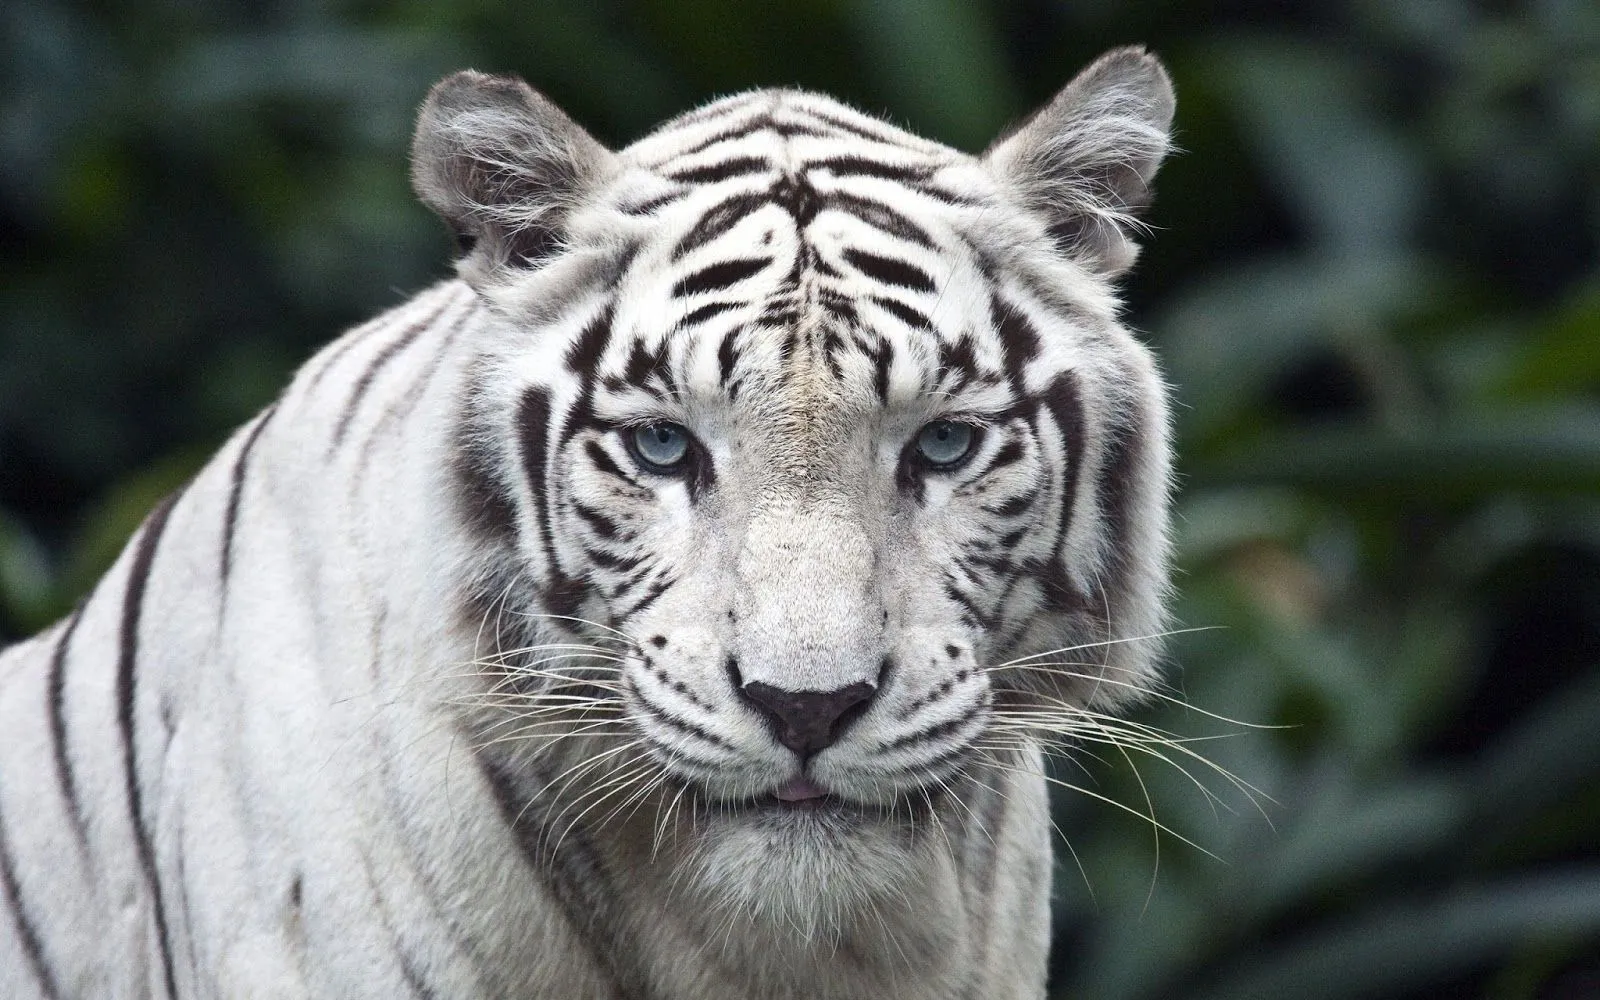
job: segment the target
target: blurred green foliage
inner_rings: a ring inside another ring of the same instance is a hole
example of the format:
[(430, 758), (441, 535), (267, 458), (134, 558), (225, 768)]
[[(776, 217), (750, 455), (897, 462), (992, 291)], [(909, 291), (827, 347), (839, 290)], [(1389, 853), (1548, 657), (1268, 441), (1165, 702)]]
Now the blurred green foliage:
[(60, 614), (97, 577), (152, 500), (190, 472), (225, 433), (270, 399), (297, 363), (333, 333), (448, 272), (446, 240), (407, 192), (404, 156), (412, 112), (431, 80), (461, 65), (519, 72), (616, 145), (703, 98), (758, 84), (799, 84), (828, 92), (974, 150), (1106, 46), (1143, 40), (1168, 59), (1179, 89), (1179, 155), (1161, 175), (1151, 244), (1129, 287), (1130, 315), (1159, 350), (1179, 398), (1181, 622), (1198, 630), (1174, 637), (1172, 692), (1193, 705), (1271, 728), (1247, 729), (1171, 704), (1138, 715), (1185, 737), (1226, 737), (1187, 744), (1261, 791), (1259, 811), (1221, 776), (1172, 753), (1223, 800), (1215, 804), (1173, 767), (1147, 756), (1062, 759), (1060, 777), (1154, 815), (1201, 851), (1089, 796), (1062, 794), (1057, 818), (1074, 851), (1061, 851), (1052, 981), (1063, 998), (1600, 997), (1600, 108), (1600, 8), (1587, 0), (1495, 4), (1361, 0), (1324, 4), (910, 0), (604, 0), (591, 4), (302, 0), (120, 4), (33, 0), (0, 12), (0, 637), (25, 635)]

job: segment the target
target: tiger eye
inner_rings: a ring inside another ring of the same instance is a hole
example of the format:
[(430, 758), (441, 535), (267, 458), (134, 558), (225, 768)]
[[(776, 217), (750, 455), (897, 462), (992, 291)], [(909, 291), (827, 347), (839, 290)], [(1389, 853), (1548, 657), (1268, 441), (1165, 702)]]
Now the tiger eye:
[(930, 465), (937, 467), (951, 467), (965, 459), (971, 451), (977, 436), (973, 425), (946, 420), (937, 420), (925, 425), (919, 432), (916, 439), (916, 446), (919, 456)]
[(633, 452), (648, 467), (658, 470), (670, 470), (680, 465), (687, 457), (690, 439), (688, 430), (677, 423), (661, 422), (634, 428), (629, 437)]

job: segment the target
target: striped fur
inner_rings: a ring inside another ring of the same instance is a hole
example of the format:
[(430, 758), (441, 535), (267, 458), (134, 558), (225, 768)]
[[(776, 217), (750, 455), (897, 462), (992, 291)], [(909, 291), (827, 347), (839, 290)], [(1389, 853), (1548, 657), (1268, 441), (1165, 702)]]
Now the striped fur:
[(1106, 55), (983, 157), (965, 156), (805, 92), (755, 91), (685, 114), (622, 152), (607, 151), (520, 81), (462, 73), (434, 89), (420, 119), (413, 166), (417, 191), (462, 237), (461, 278), (430, 289), (325, 348), (190, 484), (151, 514), (107, 576), (66, 621), (0, 656), (0, 996), (15, 998), (972, 998), (1042, 996), (1051, 864), (1041, 742), (1136, 696), (1152, 680), (1166, 574), (1168, 450), (1164, 390), (1147, 351), (1121, 326), (1111, 281), (1133, 260), (1130, 226), (1166, 147), (1171, 87), (1153, 57), (1126, 49)]

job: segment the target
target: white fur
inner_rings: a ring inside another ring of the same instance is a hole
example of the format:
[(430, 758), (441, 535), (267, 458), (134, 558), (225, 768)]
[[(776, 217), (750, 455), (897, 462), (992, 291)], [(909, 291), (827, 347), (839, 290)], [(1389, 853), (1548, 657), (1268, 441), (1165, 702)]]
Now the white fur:
[[(1166, 396), (1147, 351), (1120, 325), (1109, 277), (1126, 265), (1125, 211), (1163, 153), (1171, 98), (1155, 60), (1126, 50), (1096, 64), (1043, 115), (980, 159), (925, 142), (814, 95), (765, 91), (702, 108), (617, 154), (606, 151), (526, 86), (474, 75), (447, 80), (424, 110), (415, 174), (424, 198), (477, 243), (461, 274), (330, 345), (301, 371), (274, 409), (238, 433), (177, 499), (158, 537), (148, 524), (87, 601), (65, 648), (62, 625), (0, 656), (0, 836), (17, 894), (0, 918), (0, 995), (87, 997), (164, 997), (190, 997), (1039, 998), (1048, 939), (1049, 825), (1039, 737), (1072, 732), (1077, 711), (1126, 703), (1152, 679), (1158, 632), (1166, 580)], [(795, 691), (874, 685), (871, 703), (804, 771), (839, 807), (788, 810), (769, 799), (803, 767), (730, 680)], [(674, 249), (734, 194), (769, 190), (802, 176), (810, 197), (887, 205), (927, 235), (926, 244), (865, 209), (762, 207), (675, 258)], [(626, 428), (665, 420), (690, 428), (715, 475), (708, 485), (641, 472), (626, 448)], [(970, 468), (1017, 453), (976, 479), (905, 465), (920, 427), (945, 418), (984, 425)], [(80, 852), (57, 764), (49, 707), (59, 703), (86, 839)], [(728, 287), (686, 297), (674, 287), (720, 261), (768, 259)], [(771, 166), (698, 186), (672, 177), (740, 157)], [(1006, 666), (1007, 659), (1081, 644), (1083, 667)], [(851, 155), (915, 173), (917, 183), (815, 164)], [(1051, 242), (1062, 212), (1098, 219), (1077, 250)], [(777, 127), (706, 147), (719, 132), (760, 121), (833, 132), (780, 136)], [(128, 691), (138, 816), (131, 814), (120, 693)], [(868, 271), (898, 260), (932, 284), (887, 285)], [(1024, 322), (1039, 349), (1018, 363), (1001, 326)], [(971, 560), (1013, 523), (1005, 570)], [(604, 347), (585, 372), (570, 367), (585, 342)], [(959, 381), (964, 356), (991, 381)], [(858, 325), (842, 324), (827, 302), (847, 302)], [(631, 605), (655, 581), (670, 581), (641, 609)], [(731, 342), (739, 390), (723, 383)], [(836, 350), (822, 335), (855, 329)]]

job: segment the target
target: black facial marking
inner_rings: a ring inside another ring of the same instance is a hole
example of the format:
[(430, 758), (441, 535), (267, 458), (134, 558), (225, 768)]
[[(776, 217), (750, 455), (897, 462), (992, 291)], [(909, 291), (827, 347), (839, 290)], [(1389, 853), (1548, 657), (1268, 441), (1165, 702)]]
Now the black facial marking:
[(608, 540), (617, 538), (620, 532), (618, 523), (607, 515), (584, 504), (580, 501), (574, 500), (570, 505), (573, 511), (588, 524), (593, 533), (599, 538)]
[(871, 226), (899, 239), (931, 249), (936, 245), (931, 236), (911, 219), (885, 203), (869, 198), (842, 192), (830, 192), (825, 199), (825, 207), (849, 213)]
[(880, 296), (873, 296), (871, 301), (888, 312), (895, 316), (912, 329), (925, 330), (932, 328), (931, 320), (919, 310), (897, 300)]
[(664, 338), (655, 350), (647, 350), (642, 341), (635, 340), (632, 344), (622, 377), (626, 384), (643, 388), (652, 376), (660, 377), (669, 392), (675, 387), (667, 361), (667, 342)]
[(816, 217), (824, 202), (806, 179), (785, 175), (774, 184), (767, 197), (786, 211), (792, 216), (798, 228), (803, 229)]
[(990, 298), (990, 311), (991, 321), (1001, 340), (1003, 351), (1004, 366), (1014, 391), (1019, 394), (1023, 391), (1023, 368), (1038, 356), (1041, 343), (1038, 333), (1019, 309), (1005, 302), (998, 295)]
[(1004, 518), (1008, 519), (1018, 516), (1031, 508), (1041, 494), (1038, 489), (1031, 489), (1010, 498), (996, 506), (984, 505), (984, 510)]
[(1143, 403), (1135, 403), (1125, 415), (1126, 424), (1109, 436), (1106, 457), (1099, 471), (1096, 484), (1112, 544), (1114, 577), (1125, 578), (1131, 570), (1129, 566), (1134, 499), (1133, 491), (1136, 472), (1144, 457), (1152, 417)]
[(920, 268), (908, 262), (883, 256), (854, 248), (846, 248), (842, 254), (846, 262), (870, 278), (891, 285), (921, 292), (932, 292), (936, 289), (932, 277)]
[(551, 412), (551, 397), (547, 390), (536, 386), (525, 391), (519, 404), (517, 421), (520, 455), (538, 526), (542, 553), (548, 565), (554, 566), (554, 542), (546, 500), (546, 474)]
[(627, 203), (619, 206), (619, 210), (624, 214), (637, 217), (651, 216), (660, 209), (681, 200), (685, 197), (690, 189), (684, 189), (679, 191), (658, 195), (641, 202)]
[(1062, 483), (1062, 499), (1059, 525), (1055, 549), (1058, 559), (1071, 525), (1072, 513), (1080, 487), (1079, 478), (1084, 438), (1085, 414), (1076, 376), (1069, 371), (1057, 375), (1041, 398), (1041, 402), (1057, 426), (1067, 452)]
[(690, 311), (680, 322), (680, 329), (691, 327), (699, 324), (717, 315), (740, 307), (742, 303), (726, 301), (718, 301), (702, 305)]
[(893, 164), (861, 156), (841, 155), (807, 163), (807, 169), (825, 169), (837, 177), (862, 176), (879, 178), (914, 187), (927, 178), (930, 172), (928, 168)]
[(774, 168), (766, 159), (755, 157), (735, 157), (712, 164), (677, 171), (668, 175), (670, 179), (684, 183), (697, 184), (712, 184), (734, 177), (766, 172)]
[(718, 347), (719, 381), (721, 385), (727, 386), (732, 378), (737, 358), (737, 343), (739, 334), (739, 330), (731, 330), (723, 337)]
[(696, 144), (676, 154), (675, 158), (687, 158), (719, 144), (744, 138), (756, 132), (772, 128), (774, 123), (769, 115), (761, 114), (742, 123), (718, 132)]
[(707, 266), (680, 279), (672, 289), (673, 297), (680, 298), (729, 287), (759, 272), (772, 263), (772, 258), (746, 258), (721, 262)]
[(596, 470), (603, 474), (614, 478), (627, 486), (636, 488), (631, 491), (627, 491), (627, 495), (642, 499), (648, 496), (648, 492), (639, 487), (638, 480), (620, 466), (597, 440), (591, 439), (584, 443), (585, 454)]
[(873, 353), (874, 371), (874, 389), (880, 401), (887, 402), (889, 393), (890, 376), (895, 355), (893, 343), (889, 339), (885, 338), (879, 341), (878, 349)]
[(632, 606), (625, 609), (618, 614), (619, 620), (625, 621), (639, 614), (652, 605), (677, 581), (673, 577), (663, 576), (650, 585), (635, 601)]
[(612, 307), (608, 305), (583, 331), (568, 350), (565, 359), (568, 367), (581, 375), (592, 376), (596, 371), (610, 341), (612, 332)]
[(947, 392), (955, 392), (978, 379), (980, 372), (975, 345), (970, 335), (964, 333), (952, 342), (942, 341), (939, 345), (939, 362), (940, 388)]
[(728, 232), (749, 215), (770, 202), (767, 198), (755, 193), (743, 193), (730, 198), (703, 214), (694, 227), (679, 242), (672, 251), (671, 259), (675, 262), (694, 250), (711, 242)]

